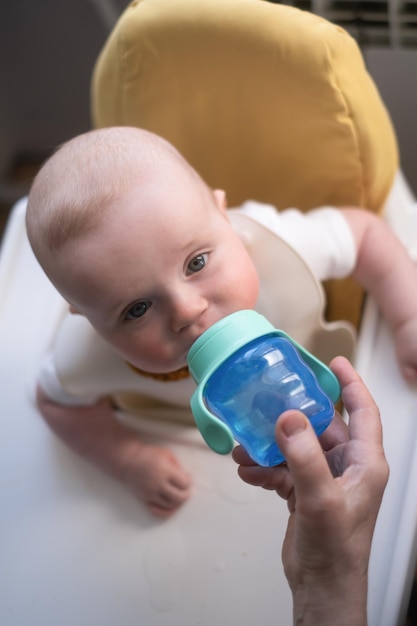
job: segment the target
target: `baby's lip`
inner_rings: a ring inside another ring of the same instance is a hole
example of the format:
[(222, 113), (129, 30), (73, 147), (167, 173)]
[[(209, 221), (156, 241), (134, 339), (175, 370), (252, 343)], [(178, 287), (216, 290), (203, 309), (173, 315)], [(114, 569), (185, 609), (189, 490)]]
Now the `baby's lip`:
[(185, 356), (185, 360), (187, 363), (187, 360), (189, 352), (194, 344), (199, 338), (203, 333), (205, 331), (201, 331), (201, 332), (195, 334), (192, 339), (189, 340), (188, 345), (186, 349)]
[(185, 358), (187, 359), (189, 352), (197, 339), (198, 339), (198, 335), (193, 341), (189, 343), (188, 348), (186, 350), (185, 354)]
[(187, 341), (189, 345), (189, 350), (191, 347), (207, 329), (208, 328), (203, 328), (199, 330), (196, 330), (187, 337)]
[(200, 329), (189, 329), (190, 331), (194, 330), (194, 332), (190, 332), (190, 333), (187, 338), (187, 341), (189, 344), (187, 353), (191, 348), (192, 346), (200, 337), (203, 334), (216, 323), (221, 319), (222, 319), (222, 316), (219, 317), (210, 322), (212, 323), (204, 324), (204, 327), (200, 327)]

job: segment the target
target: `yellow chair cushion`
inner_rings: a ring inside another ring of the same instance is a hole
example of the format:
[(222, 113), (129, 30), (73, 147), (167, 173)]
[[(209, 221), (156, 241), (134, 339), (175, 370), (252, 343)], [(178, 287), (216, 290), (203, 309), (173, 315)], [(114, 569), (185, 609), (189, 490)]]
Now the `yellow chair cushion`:
[[(212, 187), (225, 189), (231, 206), (250, 198), (271, 203), (281, 209), (292, 206), (304, 210), (326, 204), (341, 206), (362, 206), (376, 212), (382, 208), (398, 166), (397, 144), (390, 119), (355, 41), (342, 29), (311, 13), (261, 0), (135, 0), (123, 13), (98, 58), (92, 79), (92, 114), (94, 126), (128, 125), (143, 127), (164, 136), (176, 146)], [(331, 318), (344, 317), (357, 323), (360, 299), (343, 288), (335, 299), (330, 292)]]

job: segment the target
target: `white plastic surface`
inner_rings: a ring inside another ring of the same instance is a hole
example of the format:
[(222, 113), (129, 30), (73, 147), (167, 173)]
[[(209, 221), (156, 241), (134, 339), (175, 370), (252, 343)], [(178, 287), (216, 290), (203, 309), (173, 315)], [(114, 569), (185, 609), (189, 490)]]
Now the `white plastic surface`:
[[(190, 430), (178, 428), (171, 445), (194, 475), (195, 489), (193, 497), (175, 517), (163, 522), (151, 517), (128, 493), (78, 458), (54, 437), (33, 407), (33, 382), (39, 361), (60, 318), (63, 304), (33, 259), (23, 231), (24, 200), (16, 208), (3, 245), (0, 261), (0, 359), (2, 446), (0, 457), (0, 623), (9, 626), (32, 626), (38, 624), (68, 626), (224, 626), (228, 624), (274, 626), (289, 626), (292, 622), (292, 602), (282, 569), (280, 552), (287, 521), (287, 505), (271, 493), (245, 485), (238, 478), (233, 460), (210, 452)], [(399, 375), (389, 334), (373, 304), (369, 302), (358, 348), (357, 365), (381, 408), (387, 456), (392, 470), (378, 522), (371, 557), (369, 595), (369, 626), (403, 626), (414, 565), (417, 512), (417, 391), (407, 386)], [(396, 226), (406, 234), (408, 247), (417, 240), (416, 205), (400, 177), (387, 208), (389, 221), (394, 210)], [(397, 214), (402, 211), (406, 225)]]
[(179, 428), (173, 448), (194, 475), (195, 488), (193, 497), (176, 516), (166, 521), (154, 519), (122, 487), (103, 476), (77, 457), (56, 439), (38, 415), (32, 400), (33, 384), (38, 362), (60, 317), (62, 302), (35, 263), (22, 230), (24, 206), (24, 201), (15, 211), (6, 237), (0, 264), (0, 347), (1, 413), (0, 494), (0, 624), (7, 626), (32, 626), (36, 624), (70, 626), (219, 626), (236, 623), (242, 626), (292, 624), (291, 597), (281, 568), (280, 549), (287, 522), (287, 506), (276, 495), (244, 484), (237, 476), (236, 466), (230, 457), (219, 456), (210, 451), (193, 432)]

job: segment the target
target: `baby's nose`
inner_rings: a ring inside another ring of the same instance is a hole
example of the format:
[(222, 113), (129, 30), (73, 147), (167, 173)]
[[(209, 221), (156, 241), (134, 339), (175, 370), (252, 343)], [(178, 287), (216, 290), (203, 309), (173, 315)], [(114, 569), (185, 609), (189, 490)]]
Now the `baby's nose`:
[(172, 328), (175, 332), (179, 332), (195, 323), (207, 308), (207, 301), (198, 294), (192, 294), (188, 292), (180, 295), (179, 293), (172, 304), (171, 321)]

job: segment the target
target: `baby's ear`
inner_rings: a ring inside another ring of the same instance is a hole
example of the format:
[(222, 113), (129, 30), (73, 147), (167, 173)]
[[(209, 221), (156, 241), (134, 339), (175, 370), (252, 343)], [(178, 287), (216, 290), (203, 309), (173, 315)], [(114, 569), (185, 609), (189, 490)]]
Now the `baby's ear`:
[(226, 193), (224, 190), (218, 189), (214, 189), (213, 192), (216, 204), (221, 211), (225, 212), (227, 208), (227, 202)]

